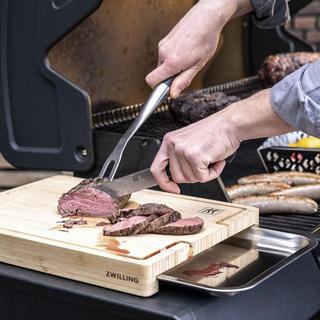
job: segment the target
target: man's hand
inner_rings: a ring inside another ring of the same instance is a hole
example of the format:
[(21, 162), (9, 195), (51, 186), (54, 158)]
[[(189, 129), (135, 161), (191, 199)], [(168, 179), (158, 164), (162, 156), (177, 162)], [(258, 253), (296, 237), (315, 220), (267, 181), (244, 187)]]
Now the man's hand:
[[(205, 119), (181, 129), (167, 134), (164, 138), (160, 149), (151, 167), (151, 171), (157, 180), (161, 188), (166, 191), (175, 193), (179, 193), (178, 183), (187, 183), (206, 182), (214, 179), (220, 175), (225, 165), (224, 159), (233, 154), (238, 147), (240, 142), (236, 137), (231, 135), (231, 131), (227, 128), (229, 123), (222, 123), (220, 116)], [(168, 164), (173, 182), (170, 181), (165, 170)]]
[(220, 34), (224, 26), (232, 17), (249, 12), (252, 8), (249, 0), (200, 0), (179, 22), (171, 31), (168, 35), (159, 42), (158, 63), (158, 67), (146, 76), (146, 81), (151, 87), (175, 75), (179, 74), (172, 83), (170, 92), (171, 98), (176, 98), (182, 90), (189, 86), (191, 82), (196, 75), (205, 65), (213, 55), (217, 47)]
[[(162, 189), (169, 192), (180, 193), (177, 183), (187, 183), (206, 182), (214, 179), (219, 176), (223, 169), (225, 164), (224, 160), (235, 152), (239, 146), (241, 141), (249, 139), (276, 135), (286, 133), (294, 130), (273, 112), (269, 98), (270, 90), (265, 90), (245, 100), (238, 102), (215, 114), (207, 118), (179, 130), (171, 132), (165, 136), (159, 151), (155, 158), (151, 168), (152, 173)], [(173, 181), (170, 181), (165, 170), (168, 164)]]

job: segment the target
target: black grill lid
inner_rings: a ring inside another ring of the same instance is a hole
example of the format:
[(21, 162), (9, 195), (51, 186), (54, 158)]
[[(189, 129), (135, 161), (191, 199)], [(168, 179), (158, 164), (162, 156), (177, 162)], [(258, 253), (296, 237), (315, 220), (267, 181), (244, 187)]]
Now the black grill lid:
[(92, 0), (88, 1), (78, 0), (2, 0), (0, 4), (0, 134), (0, 151), (10, 163), (21, 168), (37, 168), (84, 171), (89, 169), (93, 164), (92, 131), (91, 124), (90, 101), (87, 93), (76, 86), (50, 68), (47, 58), (47, 52), (53, 45), (97, 8), (103, 0)]

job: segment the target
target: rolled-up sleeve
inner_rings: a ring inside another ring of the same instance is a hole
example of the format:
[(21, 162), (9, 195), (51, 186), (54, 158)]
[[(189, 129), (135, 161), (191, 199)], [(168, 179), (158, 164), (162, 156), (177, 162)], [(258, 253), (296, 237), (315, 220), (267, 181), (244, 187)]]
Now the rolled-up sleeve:
[(320, 61), (305, 66), (299, 69), (285, 78), (273, 87), (271, 91), (271, 101), (273, 109), (282, 119), (295, 128), (310, 135), (320, 137)]
[(251, 0), (252, 5), (255, 11), (253, 18), (256, 25), (262, 28), (273, 28), (284, 24), (290, 20), (290, 16), (288, 2), (290, 0)]

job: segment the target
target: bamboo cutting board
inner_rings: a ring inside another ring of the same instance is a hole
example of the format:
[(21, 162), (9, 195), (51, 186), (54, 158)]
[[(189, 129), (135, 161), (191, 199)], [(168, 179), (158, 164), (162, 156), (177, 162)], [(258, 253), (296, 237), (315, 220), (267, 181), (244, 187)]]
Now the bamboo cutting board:
[(57, 202), (62, 193), (67, 191), (80, 182), (81, 179), (68, 176), (56, 176), (0, 193), (0, 261), (7, 263), (104, 287), (142, 296), (149, 296), (158, 291), (156, 276), (197, 254), (235, 234), (253, 225), (258, 224), (258, 210), (254, 208), (233, 204), (148, 190), (141, 191), (133, 194), (128, 206), (134, 207), (140, 204), (152, 202), (165, 204), (180, 212), (183, 217), (200, 216), (204, 221), (204, 228), (198, 234), (181, 236), (173, 236), (152, 234), (138, 235), (127, 237), (102, 237), (102, 228), (95, 225), (103, 219), (97, 218), (84, 218), (89, 224), (74, 227), (67, 232), (62, 226), (61, 217), (57, 212)]

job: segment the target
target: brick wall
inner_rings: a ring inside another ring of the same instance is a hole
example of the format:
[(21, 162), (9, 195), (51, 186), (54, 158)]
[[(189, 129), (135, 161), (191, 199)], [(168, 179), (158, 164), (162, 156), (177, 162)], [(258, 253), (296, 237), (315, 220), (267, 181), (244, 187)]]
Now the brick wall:
[(311, 43), (316, 45), (318, 50), (320, 50), (320, 0), (313, 0), (309, 5), (305, 7), (298, 13), (293, 17), (288, 25), (288, 29), (289, 29), (300, 38), (301, 38)]

